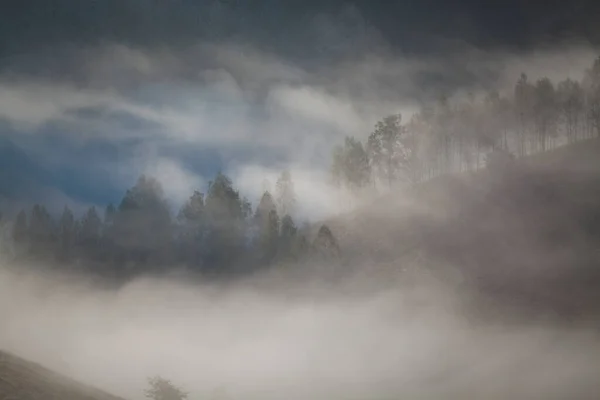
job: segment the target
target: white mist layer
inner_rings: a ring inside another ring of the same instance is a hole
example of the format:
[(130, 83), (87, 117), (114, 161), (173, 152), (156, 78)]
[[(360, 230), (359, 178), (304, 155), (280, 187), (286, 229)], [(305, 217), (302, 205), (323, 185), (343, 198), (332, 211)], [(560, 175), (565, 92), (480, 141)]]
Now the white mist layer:
[(40, 363), (57, 371), (130, 399), (141, 399), (147, 376), (160, 374), (189, 391), (191, 399), (207, 397), (222, 389), (233, 399), (315, 399), (418, 398), (511, 398), (515, 399), (592, 398), (600, 387), (596, 380), (600, 353), (597, 340), (590, 333), (542, 326), (519, 326), (503, 327), (469, 323), (460, 317), (452, 299), (433, 289), (408, 294), (393, 290), (359, 296), (341, 295), (315, 296), (289, 297), (244, 286), (226, 288), (202, 287), (165, 282), (141, 280), (116, 292), (94, 289), (79, 283), (3, 271), (0, 275), (0, 348)]

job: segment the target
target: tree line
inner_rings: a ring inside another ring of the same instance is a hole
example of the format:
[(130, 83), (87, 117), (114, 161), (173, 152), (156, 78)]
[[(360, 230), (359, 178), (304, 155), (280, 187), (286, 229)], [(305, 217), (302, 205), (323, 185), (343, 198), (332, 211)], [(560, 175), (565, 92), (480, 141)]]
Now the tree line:
[(117, 279), (125, 279), (141, 274), (167, 272), (174, 267), (183, 267), (189, 271), (211, 276), (227, 274), (244, 273), (277, 263), (299, 263), (315, 257), (339, 255), (339, 248), (330, 228), (322, 225), (311, 241), (309, 225), (298, 228), (293, 218), (297, 202), (291, 173), (285, 170), (277, 181), (274, 194), (265, 191), (255, 209), (234, 187), (230, 178), (221, 172), (210, 182), (206, 194), (196, 190), (175, 215), (171, 215), (168, 201), (159, 182), (151, 177), (143, 176), (127, 191), (118, 206), (110, 205), (102, 212), (92, 206), (79, 218), (66, 206), (60, 216), (52, 216), (43, 205), (37, 204), (30, 209), (19, 211), (11, 225), (12, 246), (15, 261), (41, 261), (64, 267), (75, 267)]
[(510, 93), (501, 94), (497, 91), (490, 91), (481, 96), (468, 95), (465, 99), (441, 97), (436, 103), (423, 105), (406, 123), (400, 114), (387, 116), (377, 123), (364, 142), (353, 137), (346, 137), (343, 143), (334, 148), (332, 156), (331, 173), (334, 184), (354, 192), (378, 186), (390, 187), (400, 182), (421, 182), (442, 174), (479, 169), (485, 166), (490, 157), (499, 154), (521, 157), (549, 150), (563, 144), (600, 136), (600, 56), (585, 73), (581, 81), (566, 79), (555, 84), (548, 77), (532, 81), (523, 73)]

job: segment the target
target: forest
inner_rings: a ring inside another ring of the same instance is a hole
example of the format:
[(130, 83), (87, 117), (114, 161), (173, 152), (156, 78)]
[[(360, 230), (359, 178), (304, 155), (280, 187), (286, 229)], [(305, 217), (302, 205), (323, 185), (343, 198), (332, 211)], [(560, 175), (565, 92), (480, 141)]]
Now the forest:
[(510, 92), (502, 93), (494, 89), (479, 96), (469, 94), (452, 98), (441, 96), (436, 103), (423, 105), (418, 113), (405, 122), (400, 114), (387, 116), (377, 123), (365, 142), (353, 137), (346, 137), (344, 142), (334, 149), (331, 171), (335, 184), (354, 192), (377, 187), (391, 187), (400, 183), (418, 183), (440, 175), (476, 170), (494, 162), (499, 162), (547, 151), (563, 145), (600, 135), (600, 57), (585, 73), (582, 82), (568, 78), (556, 84), (546, 77), (531, 82), (526, 74), (522, 74)]
[[(306, 223), (299, 226), (293, 218), (297, 201), (291, 172), (283, 170), (272, 193), (266, 191), (255, 207), (240, 194), (229, 177), (220, 172), (209, 184), (205, 194), (195, 190), (176, 215), (171, 215), (170, 204), (157, 180), (144, 175), (126, 192), (118, 206), (108, 205), (104, 211), (91, 206), (82, 216), (76, 216), (67, 206), (59, 216), (52, 216), (41, 203), (20, 212), (10, 223), (11, 244), (4, 244), (14, 261), (40, 262), (62, 268), (72, 268), (120, 280), (144, 274), (162, 274), (178, 268), (208, 276), (220, 276), (249, 273), (273, 265), (302, 263), (315, 257), (338, 258), (341, 250), (332, 231), (324, 224), (311, 238), (312, 227)], [(377, 123), (365, 142), (350, 136), (332, 151), (331, 172), (332, 183), (355, 194), (367, 191), (388, 190), (399, 184), (417, 184), (441, 175), (481, 169), (490, 164), (524, 157), (583, 139), (600, 135), (600, 57), (579, 81), (567, 79), (556, 84), (546, 77), (533, 82), (523, 73), (510, 93), (491, 91), (483, 96), (442, 97), (435, 103), (425, 105), (405, 123), (400, 114), (387, 116)]]
[(35, 204), (30, 211), (21, 210), (11, 225), (11, 238), (10, 251), (15, 262), (40, 262), (62, 268), (73, 269), (117, 280), (126, 280), (142, 274), (163, 274), (174, 268), (183, 268), (188, 272), (212, 277), (246, 273), (277, 263), (297, 263), (312, 257), (333, 257), (340, 250), (328, 226), (322, 225), (314, 238), (309, 242), (308, 227), (298, 227), (291, 216), (296, 202), (291, 174), (285, 170), (277, 181), (274, 195), (266, 191), (255, 208), (234, 188), (230, 178), (220, 172), (209, 184), (206, 195), (196, 190), (175, 216), (171, 215), (169, 202), (159, 182), (153, 177), (141, 176), (133, 187), (128, 190), (117, 207), (111, 204), (101, 211), (92, 206), (78, 219), (68, 206), (58, 218), (54, 218), (43, 205)]

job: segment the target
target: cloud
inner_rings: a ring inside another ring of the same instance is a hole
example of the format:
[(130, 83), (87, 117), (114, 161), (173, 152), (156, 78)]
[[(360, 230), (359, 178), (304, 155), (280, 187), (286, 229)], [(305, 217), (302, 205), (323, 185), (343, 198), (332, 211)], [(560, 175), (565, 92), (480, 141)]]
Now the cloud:
[[(294, 217), (301, 220), (317, 221), (332, 214), (347, 210), (351, 204), (348, 200), (348, 195), (331, 186), (329, 182), (329, 177), (327, 173), (319, 169), (312, 169), (301, 165), (293, 166), (285, 166), (290, 169), (297, 201), (297, 207)], [(283, 168), (267, 168), (259, 164), (239, 166), (229, 172), (240, 191), (252, 201), (257, 202), (266, 190), (274, 193), (276, 182)]]
[[(165, 46), (144, 47), (115, 43), (72, 48), (49, 75), (36, 74), (26, 69), (0, 72), (0, 119), (8, 122), (13, 130), (29, 137), (26, 146), (34, 146), (39, 160), (63, 164), (61, 169), (102, 170), (114, 177), (112, 183), (121, 193), (137, 179), (124, 171), (146, 172), (146, 165), (160, 165), (180, 177), (172, 191), (176, 193), (202, 182), (203, 178), (192, 185), (192, 176), (209, 178), (218, 170), (238, 172), (256, 167), (273, 171), (289, 166), (318, 175), (305, 179), (323, 183), (329, 167), (331, 149), (347, 135), (366, 138), (376, 121), (387, 114), (401, 112), (407, 120), (419, 107), (421, 102), (432, 101), (441, 93), (451, 94), (466, 91), (480, 92), (495, 87), (510, 91), (520, 72), (528, 72), (532, 78), (543, 74), (559, 79), (589, 64), (595, 55), (593, 49), (584, 45), (540, 51), (522, 56), (501, 51), (487, 52), (467, 47), (459, 53), (441, 58), (433, 56), (398, 55), (386, 50), (364, 51), (363, 57), (318, 63), (308, 67), (259, 48), (235, 41), (219, 42), (199, 41), (188, 45), (169, 48)], [(107, 144), (120, 150), (102, 167), (100, 157), (90, 157), (92, 146)], [(67, 154), (83, 146), (95, 165), (81, 166), (81, 159)], [(200, 163), (189, 163), (193, 151), (212, 160), (214, 164), (197, 169)], [(336, 201), (313, 200), (306, 195), (308, 204), (331, 211)], [(30, 64), (43, 65), (50, 55), (39, 53), (39, 59), (30, 56)], [(316, 199), (331, 192), (322, 188), (313, 192)], [(148, 147), (155, 148), (143, 157), (133, 154)], [(51, 142), (70, 143), (62, 151)]]
[(335, 97), (321, 90), (305, 86), (301, 87), (294, 87), (282, 85), (270, 90), (268, 102), (275, 107), (280, 107), (279, 112), (286, 112), (296, 117), (307, 119), (311, 121), (323, 123), (343, 132), (350, 133), (355, 133), (362, 127), (363, 121), (359, 118), (351, 103)]
[(2, 82), (0, 86), (0, 116), (14, 124), (16, 128), (25, 131), (34, 131), (54, 120), (66, 118), (65, 111), (75, 107), (101, 107), (114, 103), (114, 98), (85, 90), (76, 90), (67, 86), (56, 86), (46, 82), (32, 82), (10, 83)]
[(410, 288), (406, 286), (360, 292), (364, 281), (344, 283), (344, 290), (324, 284), (310, 285), (304, 280), (293, 282), (261, 276), (261, 289), (239, 282), (226, 288), (167, 281), (138, 280), (116, 291), (98, 290), (76, 280), (0, 270), (0, 316), (4, 322), (0, 331), (1, 347), (73, 377), (129, 398), (137, 398), (146, 386), (146, 377), (161, 374), (200, 398), (209, 396), (215, 389), (224, 388), (234, 398), (259, 399), (349, 399), (410, 397), (460, 399), (476, 397), (489, 399), (518, 398), (540, 399), (573, 397), (586, 398), (597, 390), (598, 339), (583, 327), (562, 327), (529, 321), (505, 326), (475, 324), (461, 312), (459, 300), (443, 287), (431, 284)]
[(146, 175), (155, 177), (161, 184), (165, 192), (165, 195), (176, 204), (183, 204), (195, 190), (200, 190), (205, 187), (206, 183), (204, 179), (197, 174), (190, 171), (182, 166), (178, 161), (162, 157), (158, 157), (151, 160), (144, 170)]

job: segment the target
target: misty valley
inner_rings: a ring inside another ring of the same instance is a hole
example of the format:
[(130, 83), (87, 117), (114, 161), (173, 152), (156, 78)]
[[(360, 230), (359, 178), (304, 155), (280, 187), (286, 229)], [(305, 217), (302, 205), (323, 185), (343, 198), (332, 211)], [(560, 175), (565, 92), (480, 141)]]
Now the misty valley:
[(0, 400), (206, 400), (598, 399), (600, 391), (600, 54), (599, 6), (585, 0), (563, 5), (508, 1), (483, 7), (467, 2), (353, 2), (187, 1), (175, 2), (112, 0), (83, 5), (71, 0), (46, 3), (27, 0), (9, 6), (0, 18)]

